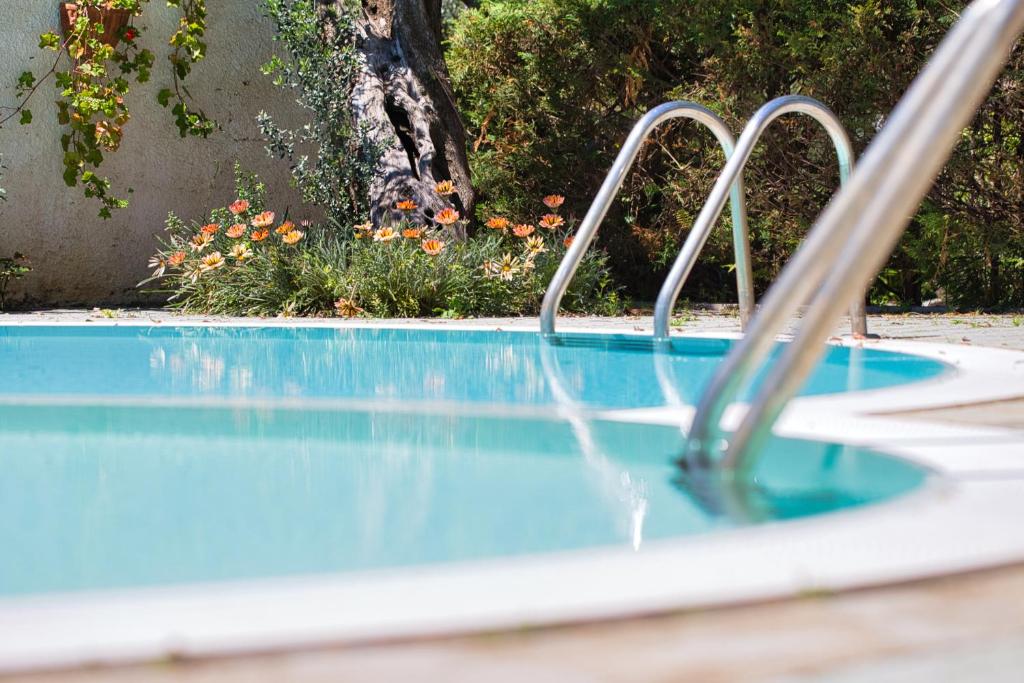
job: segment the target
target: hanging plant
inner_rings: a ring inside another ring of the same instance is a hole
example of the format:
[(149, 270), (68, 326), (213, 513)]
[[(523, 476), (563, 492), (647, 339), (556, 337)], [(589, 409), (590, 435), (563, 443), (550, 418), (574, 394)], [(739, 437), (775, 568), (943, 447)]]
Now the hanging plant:
[[(130, 80), (143, 84), (150, 79), (155, 57), (150, 50), (139, 47), (138, 40), (144, 28), (135, 24), (148, 0), (80, 0), (60, 4), (63, 35), (48, 31), (40, 36), (39, 47), (57, 53), (50, 70), (38, 77), (29, 70), (20, 74), (17, 87), (20, 103), (0, 119), (0, 126), (16, 117), (23, 126), (32, 122), (33, 114), (27, 105), (42, 84), (52, 76), (58, 92), (57, 119), (66, 130), (61, 137), (65, 183), (69, 186), (83, 185), (85, 196), (101, 201), (100, 217), (109, 218), (113, 209), (127, 207), (127, 200), (112, 195), (110, 180), (96, 173), (106, 156), (119, 148), (130, 114), (125, 99), (130, 89)], [(203, 41), (207, 15), (204, 0), (166, 0), (166, 4), (181, 13), (177, 29), (170, 39), (171, 87), (162, 89), (156, 97), (162, 106), (170, 109), (182, 137), (190, 135), (207, 137), (215, 125), (201, 111), (188, 107), (190, 96), (183, 84), (194, 64), (205, 57), (206, 46)]]

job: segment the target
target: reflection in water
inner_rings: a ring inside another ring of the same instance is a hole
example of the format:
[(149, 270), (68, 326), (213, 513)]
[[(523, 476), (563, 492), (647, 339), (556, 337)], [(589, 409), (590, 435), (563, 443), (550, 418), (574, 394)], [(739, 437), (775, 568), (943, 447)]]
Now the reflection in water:
[(823, 444), (776, 440), (757, 466), (753, 513), (737, 510), (694, 489), (680, 492), (673, 460), (684, 444), (678, 428), (589, 420), (567, 400), (565, 420), (371, 410), (354, 411), (128, 407), (0, 407), (0, 595), (379, 569), (606, 546), (641, 549), (656, 540), (704, 533), (766, 519), (786, 519), (885, 499), (919, 485), (922, 473), (901, 462), (854, 449), (841, 453)]
[[(658, 354), (649, 338), (605, 335), (559, 335), (551, 345), (534, 334), (478, 331), (300, 328), (122, 328), (0, 328), (0, 395), (83, 395), (257, 399), (265, 402), (277, 399), (474, 403), (550, 406), (560, 402), (546, 380), (541, 354), (543, 348), (557, 363), (562, 386), (576, 404), (592, 408), (630, 408), (693, 404), (732, 343), (722, 339), (674, 339)], [(832, 348), (804, 393), (838, 392), (849, 387), (872, 388), (933, 376), (944, 368), (932, 361), (862, 349)]]
[(599, 444), (595, 440), (584, 407), (577, 404), (563, 382), (554, 346), (545, 340), (541, 342), (540, 355), (546, 380), (557, 404), (557, 414), (571, 425), (586, 463), (597, 475), (605, 495), (624, 506), (627, 514), (633, 549), (638, 550), (643, 542), (643, 527), (648, 505), (643, 479), (634, 482), (627, 470), (615, 466), (605, 454), (601, 452)]

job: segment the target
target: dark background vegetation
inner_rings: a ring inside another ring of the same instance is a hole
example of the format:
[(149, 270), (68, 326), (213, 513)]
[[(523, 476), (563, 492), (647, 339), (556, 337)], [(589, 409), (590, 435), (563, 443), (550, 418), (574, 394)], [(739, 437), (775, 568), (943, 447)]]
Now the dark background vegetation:
[[(649, 108), (671, 99), (694, 99), (720, 113), (738, 133), (749, 116), (769, 98), (802, 93), (823, 100), (844, 120), (859, 154), (868, 145), (889, 112), (966, 3), (935, 0), (781, 0), (484, 0), (478, 8), (459, 11), (448, 27), (447, 58), (469, 134), (474, 181), (480, 196), (478, 215), (525, 212), (543, 193), (563, 192), (569, 212), (581, 218), (631, 126)], [(1024, 305), (1024, 241), (1022, 237), (1022, 132), (1024, 128), (1022, 52), (1018, 49), (986, 104), (962, 138), (959, 148), (871, 292), (872, 303), (911, 305), (939, 296), (952, 306), (994, 308)], [(724, 161), (711, 135), (691, 122), (668, 125), (648, 144), (600, 234), (619, 281), (638, 300), (652, 300)], [(827, 136), (808, 119), (790, 116), (774, 124), (755, 153), (746, 175), (757, 291), (765, 289), (800, 242), (838, 183), (837, 163)], [(702, 301), (735, 301), (728, 219), (724, 215), (683, 295)]]

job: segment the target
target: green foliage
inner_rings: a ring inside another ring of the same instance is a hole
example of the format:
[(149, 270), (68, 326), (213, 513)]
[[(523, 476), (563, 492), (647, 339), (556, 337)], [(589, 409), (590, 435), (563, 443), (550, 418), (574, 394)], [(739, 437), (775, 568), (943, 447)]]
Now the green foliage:
[[(111, 180), (96, 173), (107, 155), (118, 150), (123, 137), (123, 129), (130, 119), (126, 98), (132, 79), (141, 84), (150, 79), (155, 57), (150, 50), (138, 47), (138, 38), (144, 29), (134, 25), (133, 20), (141, 15), (146, 0), (79, 0), (69, 29), (63, 37), (53, 32), (40, 35), (39, 48), (56, 53), (51, 69), (40, 77), (27, 70), (19, 76), (16, 89), (21, 104), (0, 121), (0, 126), (17, 115), (20, 125), (32, 123), (33, 113), (26, 105), (42, 83), (52, 76), (58, 92), (57, 119), (66, 130), (61, 137), (64, 182), (69, 186), (82, 185), (86, 197), (96, 198), (101, 204), (100, 217), (109, 218), (113, 210), (127, 206), (127, 201), (112, 194)], [(169, 42), (174, 49), (169, 58), (172, 67), (173, 89), (163, 89), (157, 98), (160, 104), (171, 109), (181, 135), (207, 136), (215, 125), (199, 111), (190, 109), (186, 101), (188, 94), (181, 82), (191, 71), (192, 64), (205, 58), (205, 45), (202, 40), (206, 18), (205, 0), (167, 0), (167, 5), (181, 12), (178, 28)], [(129, 21), (113, 35), (106, 35), (103, 19), (119, 13), (126, 15)], [(61, 56), (65, 51), (70, 58), (69, 67), (61, 68)]]
[(32, 270), (30, 265), (26, 256), (16, 251), (12, 257), (0, 257), (0, 310), (5, 310), (7, 302), (6, 298), (8, 286), (12, 280), (20, 279), (26, 275)]
[[(453, 318), (487, 315), (513, 315), (537, 313), (545, 289), (564, 253), (568, 233), (561, 224), (551, 229), (530, 227), (530, 234), (519, 238), (502, 227), (461, 242), (447, 243), (442, 225), (426, 228), (403, 223), (374, 231), (369, 223), (347, 228), (352, 240), (332, 228), (303, 224), (300, 231), (288, 222), (257, 228), (265, 222), (266, 190), (256, 177), (236, 169), (239, 201), (230, 207), (212, 210), (205, 225), (189, 224), (172, 214), (158, 252), (150, 262), (154, 276), (142, 284), (160, 283), (158, 291), (168, 295), (172, 306), (190, 312), (267, 316), (322, 315), (393, 317), (438, 316)], [(594, 251), (584, 260), (564, 300), (565, 310), (609, 314), (621, 313), (622, 303), (608, 273), (606, 256)], [(288, 234), (299, 234), (289, 245)]]
[[(517, 210), (551, 187), (565, 188), (570, 214), (583, 214), (632, 125), (648, 109), (671, 99), (692, 99), (715, 109), (737, 131), (766, 100), (788, 94), (805, 94), (822, 100), (840, 115), (860, 153), (966, 3), (814, 0), (767, 4), (753, 0), (484, 0), (479, 9), (462, 12), (451, 26), (447, 57), (460, 107), (468, 124), (472, 164), (481, 213)], [(1022, 50), (1018, 50), (974, 124), (964, 131), (963, 142), (872, 293), (875, 300), (914, 303), (941, 292), (956, 305), (1024, 305), (1024, 241), (1022, 232), (1024, 103)], [(644, 148), (600, 234), (618, 276), (637, 297), (652, 298), (705, 200), (724, 159), (711, 135), (694, 123), (666, 124)], [(749, 164), (746, 176), (756, 285), (761, 292), (772, 282), (838, 184), (837, 162), (829, 140), (815, 123), (798, 116), (782, 119), (769, 130)], [(686, 295), (695, 300), (735, 300), (729, 218), (724, 215), (687, 285)]]
[(321, 17), (313, 0), (265, 0), (266, 11), (277, 25), (276, 40), (285, 47), (286, 57), (274, 56), (263, 68), (264, 74), (273, 75), (277, 85), (298, 92), (298, 103), (311, 114), (311, 123), (297, 129), (281, 128), (263, 111), (256, 117), (270, 155), (288, 160), (293, 178), (305, 201), (322, 207), (329, 221), (338, 231), (363, 219), (367, 210), (368, 185), (375, 171), (381, 151), (372, 140), (368, 129), (356, 125), (349, 98), (360, 64), (355, 45), (354, 26), (350, 15), (333, 13)]

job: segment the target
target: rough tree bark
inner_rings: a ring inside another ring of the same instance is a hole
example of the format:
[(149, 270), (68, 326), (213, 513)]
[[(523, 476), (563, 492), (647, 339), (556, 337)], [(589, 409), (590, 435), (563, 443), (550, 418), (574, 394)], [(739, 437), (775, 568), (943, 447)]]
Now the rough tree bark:
[[(474, 198), (468, 165), (465, 128), (456, 107), (441, 45), (441, 0), (362, 0), (356, 18), (357, 48), (363, 59), (363, 67), (351, 94), (355, 123), (369, 125), (383, 150), (379, 171), (369, 189), (371, 217), (375, 225), (397, 220), (402, 215), (394, 209), (396, 201), (411, 199), (419, 206), (417, 218), (426, 223), (447, 203), (433, 191), (439, 181), (452, 180), (457, 193), (448, 198), (465, 218), (471, 215)], [(339, 7), (346, 0), (320, 0), (327, 7)], [(457, 239), (465, 236), (460, 227), (454, 226)]]

